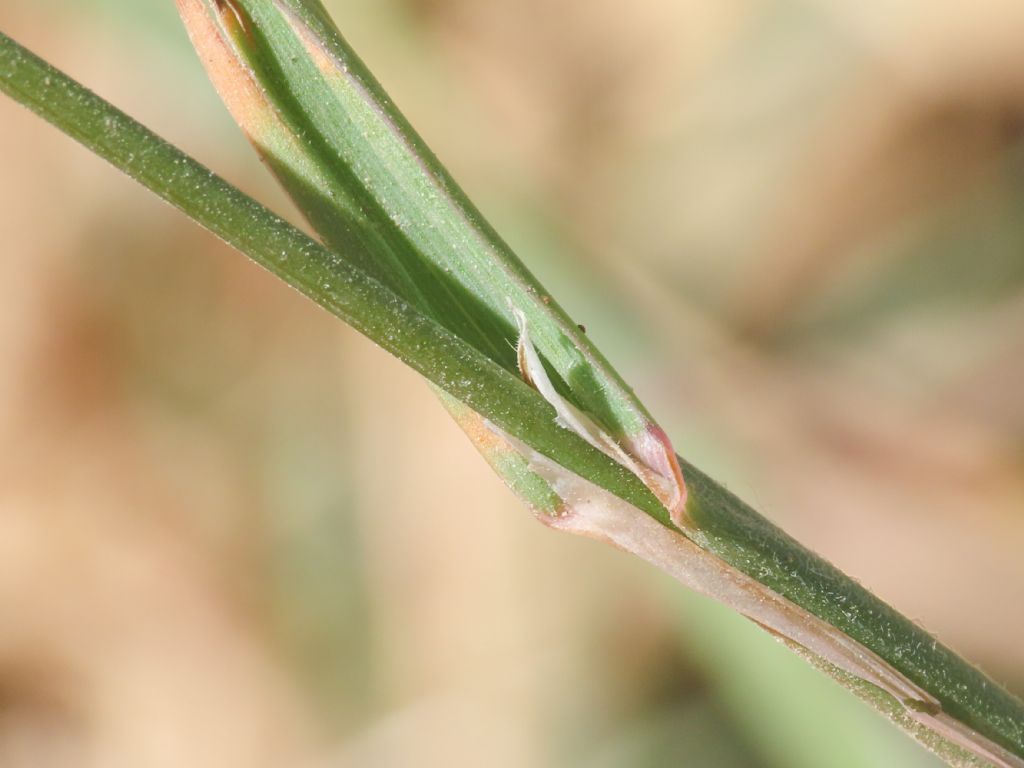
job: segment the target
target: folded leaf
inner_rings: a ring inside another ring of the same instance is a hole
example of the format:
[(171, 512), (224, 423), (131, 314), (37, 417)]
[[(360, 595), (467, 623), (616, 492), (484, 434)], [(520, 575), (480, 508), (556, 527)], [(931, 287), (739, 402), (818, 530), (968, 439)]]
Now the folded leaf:
[(306, 0), (177, 0), (181, 14), (215, 84), (240, 125), (325, 243), (341, 256), (352, 261), (506, 369), (516, 371), (517, 314), (529, 323), (531, 340), (551, 371), (550, 378), (559, 395), (598, 424), (645, 480), (666, 504), (674, 521), (684, 521), (685, 486), (671, 442), (623, 381), (484, 219), (382, 91), (380, 86), (339, 34), (320, 4)]

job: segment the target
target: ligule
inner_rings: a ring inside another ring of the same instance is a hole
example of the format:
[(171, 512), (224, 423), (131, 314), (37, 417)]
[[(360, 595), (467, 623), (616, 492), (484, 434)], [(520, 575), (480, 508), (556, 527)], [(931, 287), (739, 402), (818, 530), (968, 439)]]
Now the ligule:
[(663, 440), (651, 439), (662, 451), (646, 445), (640, 450), (636, 441), (627, 446), (620, 445), (587, 415), (560, 396), (550, 380), (530, 337), (527, 318), (522, 311), (512, 306), (519, 333), (517, 344), (517, 361), (523, 379), (537, 390), (555, 408), (557, 424), (573, 432), (641, 479), (665, 507), (674, 523), (685, 530), (689, 523), (685, 516), (686, 489), (679, 466), (667, 437), (656, 425), (651, 425), (650, 430), (657, 430)]

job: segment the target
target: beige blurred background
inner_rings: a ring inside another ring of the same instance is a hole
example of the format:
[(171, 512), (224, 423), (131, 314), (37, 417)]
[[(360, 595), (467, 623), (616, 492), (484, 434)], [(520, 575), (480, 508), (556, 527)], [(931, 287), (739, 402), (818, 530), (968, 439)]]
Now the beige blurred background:
[[(8, 100), (0, 101), (0, 767), (112, 767), (683, 766), (787, 768), (936, 765), (917, 747), (739, 618), (689, 595), (628, 556), (539, 527), (487, 469), (416, 376)], [(337, 0), (327, 3), (343, 31), (475, 200), (629, 379), (691, 460), (1019, 693), (1024, 691), (1024, 9), (1017, 0), (763, 0)], [(215, 98), (167, 0), (3, 0), (0, 27), (273, 206), (293, 215)]]

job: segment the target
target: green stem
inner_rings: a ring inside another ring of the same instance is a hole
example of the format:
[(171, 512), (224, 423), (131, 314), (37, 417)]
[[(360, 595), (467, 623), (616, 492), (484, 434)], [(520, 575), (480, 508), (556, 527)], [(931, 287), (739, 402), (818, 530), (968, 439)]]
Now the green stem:
[(414, 368), (441, 389), (550, 458), (644, 510), (667, 521), (663, 507), (636, 477), (570, 432), (555, 426), (553, 409), (531, 387), (352, 264), (336, 255), (187, 155), (0, 32), (0, 89), (8, 94), (180, 210), (189, 217)]

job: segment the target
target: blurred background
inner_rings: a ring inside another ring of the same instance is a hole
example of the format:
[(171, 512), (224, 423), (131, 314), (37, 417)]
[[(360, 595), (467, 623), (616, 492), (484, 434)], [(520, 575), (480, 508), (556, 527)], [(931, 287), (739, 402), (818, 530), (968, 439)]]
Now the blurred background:
[[(415, 375), (7, 99), (0, 99), (0, 719), (0, 766), (389, 768), (393, 766), (818, 768), (937, 765), (924, 751), (737, 616), (681, 590), (638, 560), (540, 527), (495, 478)], [(1024, 6), (1017, 0), (645, 0), (337, 0), (327, 3), (343, 31), (473, 198), (647, 401), (685, 456), (1017, 692), (1024, 692), (1024, 54)], [(297, 219), (219, 104), (167, 0), (3, 0), (0, 27), (278, 210)]]

